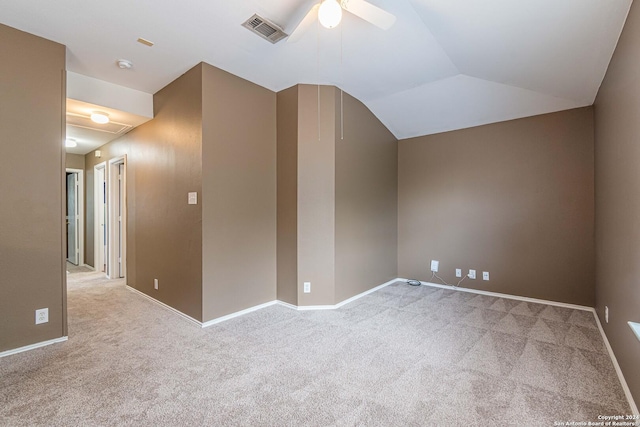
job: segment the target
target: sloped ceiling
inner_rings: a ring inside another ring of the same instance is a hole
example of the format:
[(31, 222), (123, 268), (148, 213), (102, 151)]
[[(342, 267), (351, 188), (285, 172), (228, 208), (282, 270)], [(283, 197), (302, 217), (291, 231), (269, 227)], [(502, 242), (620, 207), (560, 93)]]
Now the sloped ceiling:
[[(154, 93), (199, 62), (204, 61), (272, 90), (278, 91), (299, 83), (336, 85), (364, 102), (399, 139), (451, 130), (589, 105), (593, 103), (618, 39), (632, 0), (368, 0), (397, 16), (397, 21), (390, 30), (384, 31), (346, 12), (341, 26), (331, 31), (315, 25), (296, 43), (281, 42), (273, 45), (241, 27), (241, 23), (256, 12), (291, 32), (293, 18), (300, 9), (313, 4), (313, 0), (246, 0), (242, 1), (194, 0), (185, 3), (172, 0), (112, 0), (108, 2), (59, 0), (0, 0), (0, 22), (13, 27), (65, 44), (68, 48), (67, 68), (71, 71), (149, 93)], [(133, 61), (133, 70), (121, 70), (115, 64), (121, 58)], [(140, 36), (156, 44), (149, 48), (137, 42)]]

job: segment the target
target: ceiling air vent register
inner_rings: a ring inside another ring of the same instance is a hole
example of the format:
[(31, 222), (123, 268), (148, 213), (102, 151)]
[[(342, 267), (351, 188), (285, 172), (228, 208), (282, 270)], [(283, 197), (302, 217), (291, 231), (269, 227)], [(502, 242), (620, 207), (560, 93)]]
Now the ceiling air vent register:
[(266, 19), (255, 14), (241, 25), (263, 38), (274, 44), (288, 36), (280, 27)]

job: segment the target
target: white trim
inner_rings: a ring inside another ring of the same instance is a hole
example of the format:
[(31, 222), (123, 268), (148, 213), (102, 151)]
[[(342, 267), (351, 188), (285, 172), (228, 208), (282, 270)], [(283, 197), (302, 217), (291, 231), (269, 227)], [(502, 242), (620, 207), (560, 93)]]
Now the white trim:
[(398, 279), (396, 278), (363, 292), (347, 299), (335, 305), (334, 307), (337, 308), (341, 307), (360, 298), (379, 290), (394, 283), (398, 281)]
[[(100, 207), (104, 204), (98, 199), (101, 193), (100, 184), (97, 179), (99, 170), (102, 170), (102, 173), (104, 181), (101, 182), (106, 182), (107, 174), (106, 161), (104, 161), (94, 166), (94, 174), (93, 178), (94, 184), (94, 193), (93, 195), (94, 201), (94, 267), (95, 271), (102, 271), (102, 264), (104, 260), (104, 255), (101, 260), (100, 253), (105, 251), (104, 245), (102, 251), (100, 248), (101, 237), (100, 220)], [(104, 227), (107, 227), (106, 215), (105, 214), (104, 223)], [(104, 230), (102, 234), (104, 237)], [(98, 268), (99, 264), (101, 268)]]
[(54, 339), (33, 344), (14, 349), (5, 351), (0, 353), (0, 358), (16, 354), (23, 352), (32, 350), (53, 344), (64, 342), (68, 340), (67, 336)]
[(182, 317), (186, 320), (190, 322), (199, 326), (203, 326), (201, 322), (178, 310), (150, 296), (128, 285), (125, 285), (126, 288), (131, 291), (149, 300), (158, 304), (164, 308), (169, 310), (177, 314)]
[[(428, 282), (420, 281), (422, 285), (439, 288), (459, 291), (478, 294), (522, 301), (555, 306), (586, 311), (593, 311), (592, 307), (546, 300), (534, 298), (517, 296), (513, 295), (479, 290), (440, 284)], [(406, 281), (409, 279), (399, 278), (395, 281)]]
[(312, 305), (310, 306), (293, 306), (296, 310), (301, 311), (322, 310), (333, 310), (338, 308), (338, 306), (336, 305)]
[(78, 221), (78, 229), (76, 232), (78, 235), (78, 266), (84, 265), (84, 227), (85, 216), (84, 209), (84, 169), (66, 168), (66, 172), (74, 173), (78, 173), (78, 195), (77, 193), (76, 198)]
[(334, 305), (320, 305), (302, 306), (298, 306), (278, 300), (277, 303), (282, 306), (300, 311), (317, 310), (330, 310), (339, 308), (345, 305), (358, 299), (381, 289), (403, 279), (398, 279), (396, 278), (356, 295)]
[(127, 289), (175, 313), (192, 323), (202, 328), (205, 328), (245, 314), (280, 303), (276, 300), (255, 306), (217, 318), (208, 321), (203, 323), (180, 311), (148, 295), (128, 285), (124, 285)]
[(279, 302), (276, 300), (258, 305), (236, 312), (220, 317), (210, 320), (201, 324), (201, 328), (206, 328), (213, 325), (229, 320), (233, 318), (238, 317), (251, 312), (256, 311), (276, 304)]
[(624, 392), (632, 411), (634, 415), (640, 415), (630, 390), (610, 344), (594, 307), (591, 310), (594, 316), (598, 327), (610, 357), (615, 369)]
[[(107, 243), (108, 252), (107, 261), (107, 276), (110, 278), (117, 278), (126, 277), (127, 217), (127, 193), (126, 189), (127, 159), (126, 155), (111, 158), (108, 162), (108, 172), (106, 176), (107, 186), (107, 217), (104, 222), (108, 224)], [(119, 196), (118, 189), (121, 185), (123, 191), (122, 198), (122, 215), (118, 215), (117, 209), (119, 204)], [(124, 167), (123, 177), (120, 178), (122, 182), (118, 182), (118, 170), (121, 163)], [(122, 231), (121, 236), (121, 242), (118, 243), (117, 236), (119, 222)], [(122, 252), (118, 258), (118, 250), (122, 247)], [(120, 276), (119, 266), (122, 270), (122, 276)], [(120, 257), (120, 264), (117, 262)]]
[(298, 306), (285, 302), (280, 300), (276, 300), (276, 303), (281, 306), (289, 308), (289, 309), (298, 310)]

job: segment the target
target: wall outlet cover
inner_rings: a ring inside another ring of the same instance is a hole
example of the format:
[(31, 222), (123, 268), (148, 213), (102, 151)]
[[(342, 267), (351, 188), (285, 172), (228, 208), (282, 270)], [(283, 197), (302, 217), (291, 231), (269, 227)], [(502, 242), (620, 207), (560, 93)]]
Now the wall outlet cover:
[(438, 272), (439, 266), (439, 261), (435, 260), (431, 260), (431, 271), (434, 272)]
[(309, 282), (304, 282), (304, 290), (303, 288), (304, 293), (310, 293), (311, 291), (310, 286), (311, 288), (311, 283)]
[(476, 279), (476, 270), (474, 270), (470, 269), (468, 275), (469, 278), (472, 279)]
[(485, 271), (483, 271), (483, 280), (488, 281), (489, 281), (489, 272)]
[(462, 269), (456, 269), (455, 272), (456, 277), (460, 278), (461, 276), (462, 278)]
[(35, 324), (38, 325), (36, 324), (48, 323), (48, 308), (45, 308), (41, 309), (37, 309), (35, 312)]

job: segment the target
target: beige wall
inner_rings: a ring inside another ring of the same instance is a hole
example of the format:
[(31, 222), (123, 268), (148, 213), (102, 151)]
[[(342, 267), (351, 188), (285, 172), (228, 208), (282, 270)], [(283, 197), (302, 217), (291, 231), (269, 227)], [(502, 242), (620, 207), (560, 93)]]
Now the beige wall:
[[(397, 277), (397, 191), (398, 149), (397, 140), (375, 116), (359, 101), (344, 92), (340, 103), (340, 90), (336, 89), (335, 184), (335, 303), (342, 301)], [(340, 115), (341, 105), (344, 111)], [(343, 118), (343, 127), (339, 124)]]
[(65, 157), (66, 159), (65, 164), (66, 168), (79, 169), (84, 170), (84, 168), (85, 156), (83, 155), (66, 153)]
[[(127, 195), (128, 199), (127, 246), (127, 284), (198, 320), (202, 320), (202, 205), (187, 205), (188, 192), (202, 192), (201, 160), (202, 140), (202, 66), (196, 66), (154, 95), (154, 119), (142, 125), (120, 138), (100, 148), (103, 157), (97, 159), (93, 151), (86, 156), (87, 228), (87, 262), (93, 262), (93, 179), (95, 165), (121, 155), (127, 155)], [(153, 288), (153, 278), (159, 279), (159, 290)]]
[[(335, 87), (322, 86), (320, 92), (320, 118), (318, 114), (318, 86), (298, 85), (298, 237), (297, 241), (298, 255), (298, 305), (330, 305), (335, 303), (335, 101)], [(303, 282), (311, 282), (311, 293), (303, 293)], [(317, 129), (320, 121), (320, 133)]]
[[(65, 133), (64, 121), (65, 101), (65, 46), (5, 26), (0, 24), (0, 141), (0, 157), (7, 167), (0, 168), (0, 274), (0, 351), (6, 350), (61, 337), (66, 335), (66, 276), (64, 266), (65, 237), (63, 227), (65, 158), (63, 144)], [(35, 309), (49, 308), (49, 323), (35, 325)]]
[[(456, 283), (455, 268), (477, 269), (477, 280), (465, 279), (463, 287), (590, 306), (594, 304), (594, 174), (593, 113), (590, 107), (399, 141), (399, 277), (430, 280), (430, 259), (440, 260), (440, 276), (450, 283)], [(490, 281), (481, 281), (482, 271), (490, 271)]]
[(202, 191), (203, 320), (206, 321), (260, 304), (272, 301), (276, 298), (276, 94), (238, 77), (203, 63)]
[[(636, 402), (640, 404), (640, 372), (638, 365), (640, 358), (640, 343), (627, 325), (628, 321), (640, 322), (640, 228), (639, 224), (640, 212), (640, 145), (638, 140), (640, 133), (640, 80), (640, 59), (637, 48), (640, 37), (640, 5), (633, 3), (623, 31), (595, 103), (596, 217), (596, 308), (602, 324)], [(609, 307), (609, 323), (604, 322), (604, 307)]]
[[(334, 87), (324, 86), (299, 85), (278, 93), (278, 298), (289, 303), (302, 306), (335, 304), (368, 290), (397, 276), (397, 140), (362, 103)], [(311, 293), (303, 293), (304, 282), (311, 282)]]
[(277, 299), (286, 303), (297, 305), (298, 301), (297, 271), (297, 201), (298, 181), (297, 183), (298, 146), (298, 85), (277, 93)]

